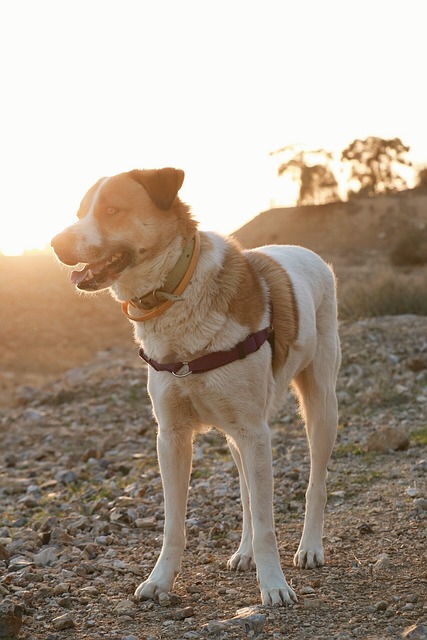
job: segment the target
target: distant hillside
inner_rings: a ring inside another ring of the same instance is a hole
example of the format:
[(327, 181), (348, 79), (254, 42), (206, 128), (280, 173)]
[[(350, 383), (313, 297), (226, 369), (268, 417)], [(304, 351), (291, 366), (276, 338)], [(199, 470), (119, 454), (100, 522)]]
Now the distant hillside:
[(268, 244), (296, 244), (305, 246), (319, 253), (327, 260), (337, 260), (349, 264), (357, 264), (368, 255), (377, 254), (388, 255), (399, 239), (411, 230), (427, 231), (427, 195), (421, 195), (412, 190), (389, 196), (380, 196), (322, 205), (271, 209), (264, 212), (232, 234), (247, 248)]

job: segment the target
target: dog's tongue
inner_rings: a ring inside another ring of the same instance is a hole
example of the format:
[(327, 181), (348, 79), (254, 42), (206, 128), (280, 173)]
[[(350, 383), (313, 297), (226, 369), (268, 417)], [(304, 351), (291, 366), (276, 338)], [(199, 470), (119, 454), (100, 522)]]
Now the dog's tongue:
[(89, 269), (89, 265), (86, 265), (82, 270), (78, 271), (72, 271), (70, 276), (72, 284), (78, 285), (85, 277)]

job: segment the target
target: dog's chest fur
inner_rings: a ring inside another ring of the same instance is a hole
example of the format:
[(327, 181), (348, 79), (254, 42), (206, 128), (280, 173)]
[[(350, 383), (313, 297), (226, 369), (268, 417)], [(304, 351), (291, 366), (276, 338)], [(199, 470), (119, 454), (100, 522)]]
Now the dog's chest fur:
[(244, 400), (249, 394), (258, 395), (259, 386), (268, 386), (274, 374), (284, 366), (291, 345), (298, 336), (298, 312), (291, 281), (285, 270), (272, 258), (258, 251), (242, 252), (234, 242), (213, 234), (202, 234), (202, 249), (200, 261), (183, 302), (176, 303), (165, 315), (146, 323), (135, 323), (135, 334), (148, 356), (162, 363), (187, 361), (215, 351), (227, 351), (249, 335), (268, 326), (270, 321), (270, 301), (274, 310), (275, 349), (273, 356), (267, 342), (258, 352), (249, 355), (250, 363), (241, 360), (203, 375), (193, 374), (183, 379), (177, 379), (168, 372), (149, 371), (149, 389), (157, 413), (159, 405), (184, 421), (189, 420), (208, 424), (223, 421), (234, 423), (248, 410)]

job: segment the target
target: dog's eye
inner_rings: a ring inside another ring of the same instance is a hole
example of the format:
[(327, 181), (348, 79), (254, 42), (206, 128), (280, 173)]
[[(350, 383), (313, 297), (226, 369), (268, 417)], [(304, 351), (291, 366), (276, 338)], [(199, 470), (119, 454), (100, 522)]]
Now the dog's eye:
[(107, 214), (112, 215), (114, 215), (118, 210), (116, 208), (112, 207), (108, 207), (106, 210)]

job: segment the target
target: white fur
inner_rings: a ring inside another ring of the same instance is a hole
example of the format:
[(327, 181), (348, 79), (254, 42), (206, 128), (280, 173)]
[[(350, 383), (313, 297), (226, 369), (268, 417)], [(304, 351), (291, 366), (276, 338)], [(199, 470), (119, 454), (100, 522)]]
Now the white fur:
[(93, 246), (99, 246), (102, 240), (102, 235), (94, 214), (99, 197), (103, 187), (110, 178), (103, 178), (98, 186), (94, 194), (89, 211), (84, 217), (73, 225), (72, 228), (75, 232), (78, 244), (77, 246), (77, 250), (84, 254), (87, 248)]

